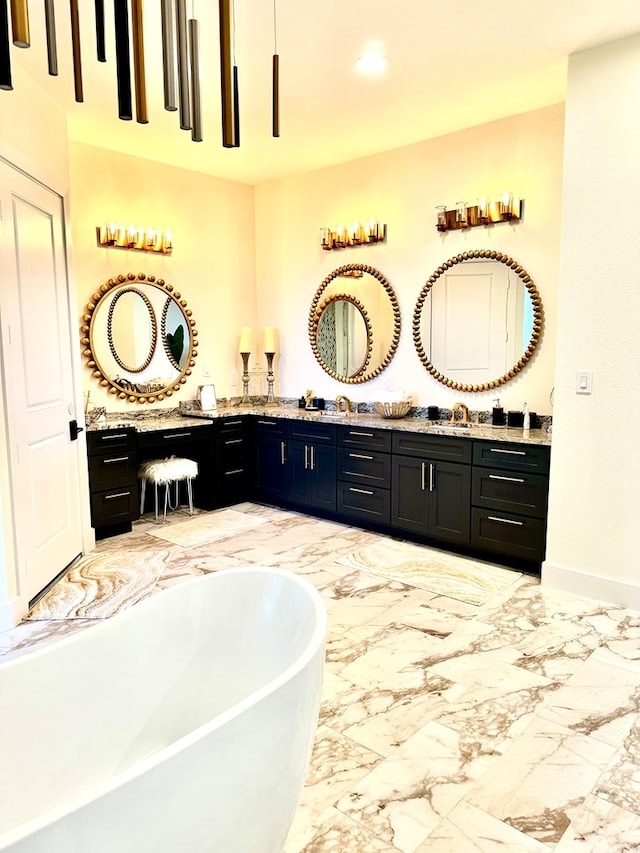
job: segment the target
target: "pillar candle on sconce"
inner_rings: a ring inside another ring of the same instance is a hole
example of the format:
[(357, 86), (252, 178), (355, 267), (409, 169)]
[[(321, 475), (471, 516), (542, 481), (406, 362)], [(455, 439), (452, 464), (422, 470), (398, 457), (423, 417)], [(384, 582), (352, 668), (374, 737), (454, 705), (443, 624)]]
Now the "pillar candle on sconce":
[(277, 405), (274, 392), (274, 376), (273, 363), (275, 354), (277, 350), (277, 329), (274, 327), (265, 327), (264, 332), (263, 339), (266, 361), (267, 359), (267, 380), (268, 386), (267, 397), (265, 403), (266, 406), (273, 406)]
[(372, 218), (366, 226), (355, 220), (349, 228), (339, 224), (336, 228), (326, 227), (321, 228), (321, 248), (326, 251), (348, 247), (370, 244), (384, 241), (386, 237), (386, 225)]
[(436, 227), (439, 232), (443, 233), (450, 230), (455, 230), (504, 222), (518, 222), (522, 217), (524, 200), (516, 197), (506, 190), (499, 201), (491, 201), (484, 195), (479, 198), (475, 205), (470, 206), (464, 201), (457, 202), (455, 208), (448, 210), (446, 205), (436, 205)]

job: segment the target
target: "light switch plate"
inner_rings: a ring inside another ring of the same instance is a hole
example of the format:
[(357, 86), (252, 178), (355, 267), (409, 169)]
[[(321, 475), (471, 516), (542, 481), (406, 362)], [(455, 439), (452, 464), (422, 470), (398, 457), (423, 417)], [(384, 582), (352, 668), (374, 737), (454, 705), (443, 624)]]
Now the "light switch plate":
[(587, 395), (592, 393), (593, 376), (592, 371), (578, 371), (576, 375), (576, 394), (583, 394)]

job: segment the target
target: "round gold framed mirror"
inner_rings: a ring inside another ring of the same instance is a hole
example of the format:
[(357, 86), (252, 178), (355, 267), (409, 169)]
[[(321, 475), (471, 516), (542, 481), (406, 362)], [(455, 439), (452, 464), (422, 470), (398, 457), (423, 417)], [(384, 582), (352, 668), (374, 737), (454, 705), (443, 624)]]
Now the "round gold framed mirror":
[(540, 340), (543, 324), (543, 310), (539, 292), (526, 270), (513, 258), (494, 250), (477, 250), (462, 253), (447, 260), (434, 271), (420, 292), (413, 315), (413, 339), (419, 358), (427, 370), (436, 380), (453, 389), (468, 392), (484, 392), (504, 384), (518, 374), (531, 358)]
[[(130, 273), (112, 278), (100, 286), (86, 306), (81, 329), (81, 342), (87, 365), (100, 385), (121, 400), (142, 403), (152, 403), (170, 397), (185, 384), (195, 365), (198, 343), (195, 321), (185, 299), (172, 285), (152, 275)], [(160, 328), (160, 345), (157, 339)]]
[(308, 324), (310, 343), (316, 359), (322, 368), (334, 379), (349, 384), (357, 384), (369, 381), (381, 373), (389, 364), (396, 352), (400, 336), (400, 310), (393, 288), (383, 274), (368, 265), (353, 263), (338, 267), (324, 279), (312, 300)]

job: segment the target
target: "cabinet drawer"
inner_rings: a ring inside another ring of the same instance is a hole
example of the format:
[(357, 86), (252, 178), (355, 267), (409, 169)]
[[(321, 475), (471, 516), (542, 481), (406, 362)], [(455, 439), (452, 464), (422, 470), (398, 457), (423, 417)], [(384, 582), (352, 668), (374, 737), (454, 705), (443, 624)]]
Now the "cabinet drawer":
[(337, 508), (339, 513), (343, 515), (359, 518), (386, 525), (390, 523), (390, 494), (389, 490), (371, 486), (362, 486), (354, 485), (344, 482), (338, 482)]
[(473, 441), (473, 464), (491, 467), (505, 468), (543, 474), (549, 472), (550, 454), (550, 448), (546, 446), (501, 442), (491, 442)]
[(371, 486), (377, 486), (383, 488), (390, 488), (391, 480), (391, 457), (388, 453), (368, 452), (338, 447), (338, 465), (337, 474), (339, 479)]
[(122, 429), (91, 431), (87, 432), (87, 447), (89, 455), (117, 450), (134, 451), (136, 444), (136, 433), (134, 428), (124, 428)]
[(138, 517), (138, 488), (137, 483), (130, 486), (92, 494), (91, 501), (92, 524), (96, 528), (128, 522)]
[(248, 431), (248, 421), (246, 417), (237, 417), (231, 416), (218, 419), (214, 423), (214, 428), (216, 439), (229, 435), (246, 434)]
[(541, 519), (524, 517), (509, 513), (493, 511), (474, 507), (472, 511), (472, 546), (485, 550), (523, 559), (540, 562), (544, 559), (545, 547), (545, 522)]
[(90, 483), (92, 491), (99, 491), (107, 489), (116, 489), (122, 485), (135, 484), (137, 477), (137, 466), (135, 452), (118, 452), (89, 457), (89, 467)]
[(388, 453), (391, 453), (391, 430), (376, 429), (372, 429), (365, 427), (346, 427), (338, 426), (337, 433), (338, 446), (358, 448), (369, 450), (376, 450)]
[(310, 441), (316, 444), (321, 443), (332, 444), (336, 444), (336, 425), (329, 423), (290, 420), (288, 424), (288, 432), (289, 438), (305, 441)]
[[(148, 451), (152, 449), (158, 452), (159, 456), (179, 455), (183, 452), (188, 456), (186, 449), (198, 443), (205, 443), (211, 440), (213, 428), (212, 423), (205, 426), (181, 428), (166, 430), (156, 430), (138, 433), (138, 449), (142, 451)], [(147, 452), (146, 458), (150, 458)]]
[(473, 467), (472, 480), (472, 503), (477, 506), (500, 511), (511, 512), (541, 518), (546, 516), (548, 481), (546, 476), (508, 470)]
[(434, 435), (428, 435), (394, 430), (392, 438), (393, 453), (435, 460), (470, 463), (472, 456), (472, 441), (454, 437)]
[(255, 432), (259, 435), (270, 435), (286, 437), (287, 431), (287, 420), (280, 418), (264, 416), (256, 416), (253, 422)]

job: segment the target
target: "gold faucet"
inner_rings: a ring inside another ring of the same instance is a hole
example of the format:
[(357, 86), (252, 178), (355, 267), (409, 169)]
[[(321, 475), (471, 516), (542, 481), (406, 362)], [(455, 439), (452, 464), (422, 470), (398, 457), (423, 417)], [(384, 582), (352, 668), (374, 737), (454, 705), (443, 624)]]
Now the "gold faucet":
[(469, 423), (469, 409), (463, 402), (457, 402), (453, 405), (452, 410), (451, 423), (454, 423), (456, 419), (455, 414), (458, 409), (462, 409), (462, 417), (461, 422), (465, 424)]
[(351, 407), (351, 402), (348, 397), (342, 394), (338, 394), (336, 398), (336, 408), (338, 412), (342, 411), (341, 403), (344, 401), (345, 406), (345, 415), (349, 415)]

